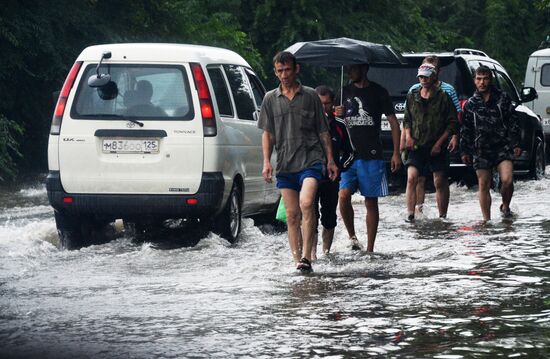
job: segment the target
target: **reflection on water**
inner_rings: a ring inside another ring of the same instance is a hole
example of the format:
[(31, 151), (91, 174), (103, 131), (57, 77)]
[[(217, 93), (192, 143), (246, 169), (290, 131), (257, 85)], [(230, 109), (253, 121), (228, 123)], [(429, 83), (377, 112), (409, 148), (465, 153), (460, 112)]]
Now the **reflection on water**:
[[(42, 186), (36, 183), (0, 192), (0, 356), (65, 358), (80, 357), (101, 358), (124, 357), (148, 358), (211, 357), (363, 357), (367, 356), (459, 358), (480, 357), (548, 357), (550, 349), (550, 222), (548, 211), (550, 177), (541, 181), (518, 182), (512, 206), (517, 218), (503, 222), (498, 215), (499, 197), (493, 197), (493, 221), (482, 225), (475, 190), (452, 186), (449, 220), (436, 219), (434, 194), (428, 195), (424, 218), (412, 225), (404, 222), (404, 194), (399, 194), (380, 200), (381, 222), (374, 254), (350, 251), (343, 225), (339, 223), (332, 254), (320, 258), (315, 264), (312, 275), (295, 274), (285, 234), (261, 230), (246, 219), (241, 240), (233, 246), (216, 235), (191, 228), (171, 229), (139, 242), (128, 233), (107, 244), (70, 252), (58, 250), (55, 223)], [(359, 234), (365, 239), (364, 208), (360, 196), (354, 199)]]

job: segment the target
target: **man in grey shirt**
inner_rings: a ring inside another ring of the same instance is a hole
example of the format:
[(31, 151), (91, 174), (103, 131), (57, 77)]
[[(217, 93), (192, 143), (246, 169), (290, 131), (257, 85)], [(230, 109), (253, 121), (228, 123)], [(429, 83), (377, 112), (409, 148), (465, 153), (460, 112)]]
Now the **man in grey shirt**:
[(322, 105), (314, 89), (301, 85), (297, 80), (299, 67), (293, 54), (286, 52), (278, 52), (273, 60), (275, 74), (281, 83), (279, 87), (267, 93), (262, 104), (258, 127), (263, 130), (262, 143), (264, 164), (262, 174), (267, 183), (272, 181), (273, 170), (270, 161), (274, 146), (277, 153), (276, 178), (286, 209), (289, 243), (297, 269), (306, 272), (312, 272), (311, 255), (315, 221), (314, 202), (319, 180), (322, 178), (323, 166), (326, 157), (326, 169), (331, 180), (335, 180), (339, 173), (332, 154), (331, 141), (327, 122)]

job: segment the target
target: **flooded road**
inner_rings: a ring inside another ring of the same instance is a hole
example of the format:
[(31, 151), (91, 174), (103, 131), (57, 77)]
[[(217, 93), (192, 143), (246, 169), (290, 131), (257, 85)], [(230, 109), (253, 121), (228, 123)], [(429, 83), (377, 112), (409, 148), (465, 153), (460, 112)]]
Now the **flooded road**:
[[(493, 222), (479, 226), (481, 215), (475, 190), (452, 185), (448, 220), (438, 220), (434, 194), (427, 195), (425, 217), (414, 224), (405, 223), (405, 194), (397, 193), (380, 201), (381, 219), (374, 254), (350, 251), (340, 218), (332, 254), (318, 259), (312, 275), (295, 274), (285, 234), (263, 231), (245, 219), (241, 240), (233, 246), (213, 233), (203, 234), (195, 246), (188, 246), (186, 237), (168, 245), (165, 239), (141, 243), (126, 235), (111, 242), (74, 251), (59, 251), (52, 209), (48, 205), (46, 192), (40, 180), (0, 192), (0, 357), (32, 358), (212, 358), (242, 357), (267, 358), (327, 357), (336, 358), (367, 357), (432, 357), (436, 358), (509, 357), (550, 357), (550, 176), (542, 181), (517, 181), (511, 209), (517, 214), (512, 221), (503, 222), (498, 213), (500, 198), (493, 193)], [(364, 208), (360, 197), (353, 197), (360, 242), (366, 243)]]

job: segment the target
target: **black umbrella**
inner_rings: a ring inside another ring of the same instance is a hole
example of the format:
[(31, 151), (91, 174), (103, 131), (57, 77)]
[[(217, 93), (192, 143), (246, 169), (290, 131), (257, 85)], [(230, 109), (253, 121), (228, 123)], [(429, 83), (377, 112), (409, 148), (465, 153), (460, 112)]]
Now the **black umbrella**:
[(286, 49), (286, 51), (293, 53), (298, 62), (308, 64), (329, 67), (340, 67), (345, 65), (366, 63), (370, 64), (385, 65), (400, 65), (406, 62), (399, 53), (391, 48), (391, 46), (347, 38), (340, 38), (303, 42), (298, 42)]
[[(386, 65), (401, 65), (406, 63), (406, 60), (402, 57), (400, 53), (392, 49), (391, 46), (342, 37), (340, 38), (303, 42), (298, 42), (286, 49), (286, 51), (293, 53), (299, 63), (302, 63), (327, 67), (341, 67), (341, 92), (343, 87), (344, 79), (343, 66), (347, 65), (369, 63), (367, 64)], [(340, 97), (342, 101), (342, 93)]]

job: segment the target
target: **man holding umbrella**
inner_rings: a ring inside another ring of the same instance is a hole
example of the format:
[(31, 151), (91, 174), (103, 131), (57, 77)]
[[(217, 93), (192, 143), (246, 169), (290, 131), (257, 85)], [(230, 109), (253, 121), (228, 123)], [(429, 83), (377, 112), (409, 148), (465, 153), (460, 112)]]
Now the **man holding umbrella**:
[(264, 163), (262, 174), (267, 183), (272, 181), (273, 170), (270, 161), (274, 145), (277, 152), (277, 186), (281, 191), (286, 209), (289, 243), (297, 269), (303, 272), (312, 272), (311, 253), (316, 218), (314, 204), (318, 183), (322, 175), (326, 155), (326, 167), (330, 180), (335, 180), (338, 176), (338, 168), (335, 164), (327, 122), (321, 102), (315, 90), (301, 85), (297, 80), (299, 67), (293, 54), (284, 51), (275, 55), (273, 62), (275, 74), (281, 85), (265, 95), (261, 109), (258, 127), (264, 130), (262, 137), (262, 144)]
[(352, 142), (357, 152), (355, 161), (347, 171), (342, 173), (340, 184), (339, 199), (340, 212), (351, 241), (352, 249), (362, 249), (356, 236), (354, 224), (354, 213), (351, 201), (351, 196), (358, 188), (364, 197), (367, 211), (366, 219), (367, 229), (367, 252), (373, 252), (379, 220), (378, 197), (388, 196), (388, 186), (385, 165), (382, 156), (382, 145), (380, 137), (381, 125), (381, 115), (385, 114), (391, 126), (393, 145), (393, 154), (391, 160), (391, 172), (397, 171), (402, 163), (399, 154), (399, 145), (400, 133), (399, 126), (388, 91), (378, 84), (368, 80), (367, 74), (370, 66), (366, 63), (347, 66), (347, 71), (351, 84), (343, 88), (342, 95), (342, 106), (336, 107), (336, 115), (343, 118), (349, 128)]

